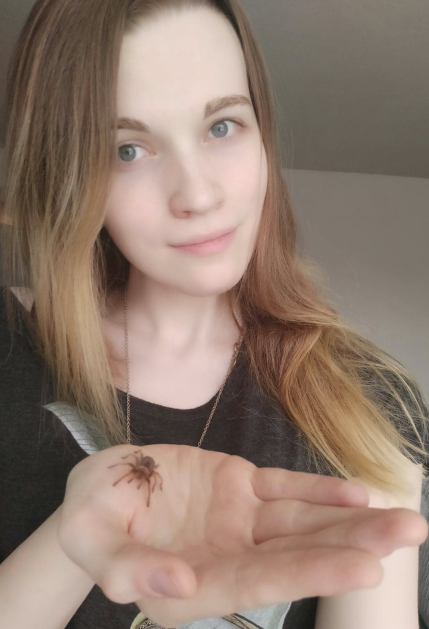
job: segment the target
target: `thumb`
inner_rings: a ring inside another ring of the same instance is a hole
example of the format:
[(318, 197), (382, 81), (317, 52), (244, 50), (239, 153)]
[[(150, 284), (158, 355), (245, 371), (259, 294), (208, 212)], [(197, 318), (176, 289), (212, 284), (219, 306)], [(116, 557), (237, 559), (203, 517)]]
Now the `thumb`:
[(102, 590), (106, 597), (120, 605), (138, 601), (144, 594), (155, 598), (169, 597), (180, 598), (192, 598), (197, 588), (197, 579), (194, 571), (184, 559), (170, 552), (152, 547), (132, 539), (119, 522), (103, 521), (85, 514), (76, 519), (71, 518), (67, 519), (62, 511), (61, 516), (62, 525), (58, 530), (58, 539), (65, 554), (76, 564), (83, 569)]
[(122, 604), (135, 602), (145, 595), (156, 598), (170, 597), (175, 598), (191, 598), (195, 593), (197, 586), (196, 576), (191, 566), (179, 557), (169, 552), (151, 547), (140, 543), (130, 542), (128, 537), (127, 543), (123, 544), (114, 554), (100, 576), (99, 585), (107, 597), (114, 602)]

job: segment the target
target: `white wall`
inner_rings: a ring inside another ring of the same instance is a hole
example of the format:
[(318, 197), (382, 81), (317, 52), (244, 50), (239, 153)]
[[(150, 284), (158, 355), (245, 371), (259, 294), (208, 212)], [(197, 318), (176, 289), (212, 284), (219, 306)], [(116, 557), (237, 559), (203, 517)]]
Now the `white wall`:
[[(301, 242), (305, 251), (327, 274), (330, 300), (336, 310), (357, 328), (362, 335), (370, 339), (403, 363), (415, 376), (425, 396), (429, 399), (429, 179), (300, 170), (284, 170), (292, 202), (301, 232)], [(3, 149), (0, 149), (0, 184), (4, 182), (2, 166)]]
[(358, 327), (358, 331), (395, 357), (412, 372), (429, 401), (429, 390), (429, 179), (313, 171), (289, 170), (284, 173), (302, 236), (302, 245), (306, 253), (326, 271), (331, 302), (337, 311)]

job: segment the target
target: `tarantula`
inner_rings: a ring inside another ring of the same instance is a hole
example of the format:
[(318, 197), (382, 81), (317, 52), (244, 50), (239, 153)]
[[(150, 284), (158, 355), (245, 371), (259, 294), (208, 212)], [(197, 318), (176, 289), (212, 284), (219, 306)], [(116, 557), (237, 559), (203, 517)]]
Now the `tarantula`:
[[(157, 483), (157, 476), (161, 479), (160, 489), (162, 490), (162, 486), (163, 480), (159, 473), (155, 471), (155, 468), (159, 467), (159, 464), (155, 465), (155, 462), (153, 458), (149, 456), (143, 456), (142, 451), (138, 450), (120, 458), (124, 459), (131, 455), (135, 457), (135, 463), (120, 463), (113, 465), (107, 467), (112, 468), (118, 465), (129, 465), (132, 469), (123, 476), (113, 483), (113, 487), (120, 482), (120, 481), (131, 473), (132, 476), (127, 483), (131, 483), (134, 478), (141, 479), (141, 481), (137, 489), (139, 489), (145, 480), (148, 482), (149, 487), (147, 504), (148, 508), (150, 504), (150, 498), (151, 492), (153, 493)], [(151, 478), (155, 476), (155, 482), (151, 490)], [(135, 456), (139, 453), (139, 457)]]

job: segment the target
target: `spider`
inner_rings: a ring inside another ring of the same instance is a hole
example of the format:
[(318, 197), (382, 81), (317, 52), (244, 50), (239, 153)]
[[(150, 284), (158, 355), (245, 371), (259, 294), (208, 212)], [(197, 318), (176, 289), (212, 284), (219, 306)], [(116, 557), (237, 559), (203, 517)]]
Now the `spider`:
[[(148, 508), (150, 504), (150, 498), (151, 492), (153, 493), (157, 483), (157, 475), (161, 480), (160, 490), (162, 487), (163, 480), (159, 473), (155, 471), (155, 468), (159, 467), (159, 464), (155, 465), (154, 459), (149, 456), (143, 456), (143, 453), (139, 450), (120, 458), (124, 459), (132, 455), (136, 458), (135, 463), (120, 463), (113, 465), (107, 467), (112, 468), (118, 465), (129, 465), (133, 469), (113, 483), (113, 487), (117, 484), (124, 478), (130, 474), (134, 475), (129, 479), (128, 483), (131, 483), (134, 477), (138, 479), (142, 479), (137, 489), (139, 490), (145, 479), (148, 482), (149, 488), (147, 504)], [(152, 476), (155, 476), (155, 482), (151, 490), (151, 480)], [(139, 454), (140, 458), (135, 455)]]

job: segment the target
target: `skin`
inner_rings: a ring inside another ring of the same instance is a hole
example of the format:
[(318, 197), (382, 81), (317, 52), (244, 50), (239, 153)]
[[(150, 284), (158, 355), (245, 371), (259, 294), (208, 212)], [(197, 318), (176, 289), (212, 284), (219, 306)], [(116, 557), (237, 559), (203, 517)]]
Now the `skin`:
[[(124, 38), (120, 59), (118, 93), (118, 117), (138, 118), (150, 126), (151, 134), (121, 129), (117, 133), (118, 156), (117, 165), (112, 175), (112, 188), (106, 207), (104, 226), (131, 265), (127, 292), (131, 347), (143, 346), (150, 355), (168, 352), (184, 360), (226, 343), (231, 353), (239, 333), (225, 309), (225, 294), (242, 278), (253, 251), (267, 187), (267, 161), (253, 106), (230, 106), (203, 120), (205, 104), (213, 98), (235, 94), (250, 97), (247, 81), (245, 60), (237, 36), (227, 20), (207, 10), (194, 11), (164, 17), (160, 22), (144, 22), (138, 32)], [(223, 252), (207, 257), (189, 255), (169, 246), (203, 234), (238, 226), (234, 242)], [(118, 322), (118, 331), (123, 339), (123, 294), (113, 301), (109, 319)]]

